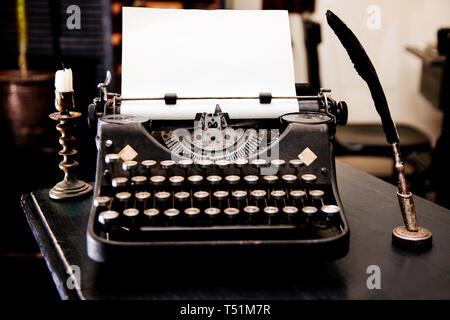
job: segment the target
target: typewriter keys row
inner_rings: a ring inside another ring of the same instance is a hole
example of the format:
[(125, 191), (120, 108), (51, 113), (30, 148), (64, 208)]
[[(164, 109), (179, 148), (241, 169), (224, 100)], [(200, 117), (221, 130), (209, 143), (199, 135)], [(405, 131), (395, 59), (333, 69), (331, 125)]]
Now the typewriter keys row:
[[(225, 159), (222, 159), (214, 161), (208, 159), (204, 159), (195, 161), (191, 159), (183, 159), (176, 162), (172, 160), (163, 160), (158, 163), (156, 160), (149, 159), (141, 161), (140, 165), (145, 171), (147, 177), (150, 177), (153, 169), (159, 168), (164, 171), (168, 172), (177, 167), (183, 169), (186, 177), (188, 175), (187, 171), (192, 168), (195, 167), (203, 171), (203, 175), (206, 176), (206, 170), (213, 168), (215, 168), (221, 171), (221, 175), (224, 176), (224, 170), (231, 167), (234, 167), (240, 170), (240, 175), (243, 175), (242, 169), (248, 166), (258, 169), (270, 166), (278, 169), (286, 166), (286, 161), (281, 159), (274, 159), (269, 161), (265, 159), (254, 159), (250, 161), (246, 159), (242, 158), (233, 161)], [(127, 172), (130, 179), (138, 168), (139, 164), (136, 160), (123, 161), (118, 154), (107, 154), (104, 159), (108, 169), (106, 170), (110, 173), (115, 172), (117, 164), (122, 161), (121, 169)], [(298, 169), (304, 165), (303, 161), (299, 159), (292, 159), (288, 162), (290, 167), (295, 169), (297, 175), (299, 174)]]
[[(293, 190), (288, 193), (283, 190), (273, 190), (269, 192), (257, 189), (250, 192), (243, 190), (234, 190), (230, 192), (225, 190), (219, 190), (214, 192), (204, 191), (189, 192), (183, 191), (176, 192), (160, 191), (152, 194), (146, 191), (136, 192), (133, 196), (130, 192), (124, 191), (119, 192), (113, 197), (101, 196), (94, 198), (94, 205), (100, 213), (98, 217), (99, 223), (107, 229), (110, 222), (119, 219), (123, 227), (130, 228), (138, 224), (147, 223), (151, 225), (181, 223), (186, 223), (186, 221), (174, 219), (180, 216), (189, 217), (190, 221), (196, 223), (195, 218), (202, 217), (198, 222), (205, 223), (205, 217), (211, 219), (221, 216), (221, 220), (213, 220), (219, 223), (232, 223), (236, 219), (241, 223), (261, 223), (265, 224), (290, 223), (298, 222), (299, 217), (303, 217), (305, 223), (329, 223), (339, 216), (340, 210), (338, 206), (324, 204), (324, 190), (309, 190), (309, 202), (306, 192), (302, 190)], [(142, 220), (143, 215), (148, 218), (146, 222)], [(163, 216), (163, 220), (155, 218)], [(115, 214), (113, 212), (119, 213), (119, 217)]]

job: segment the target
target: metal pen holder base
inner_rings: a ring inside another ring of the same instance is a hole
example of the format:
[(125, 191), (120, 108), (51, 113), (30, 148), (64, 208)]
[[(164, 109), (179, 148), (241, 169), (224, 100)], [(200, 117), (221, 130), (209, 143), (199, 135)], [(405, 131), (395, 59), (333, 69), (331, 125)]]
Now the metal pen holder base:
[(393, 229), (392, 234), (392, 243), (399, 248), (410, 250), (426, 250), (432, 246), (432, 234), (429, 230), (418, 225), (414, 202), (412, 193), (408, 191), (404, 171), (404, 167), (401, 158), (398, 143), (394, 143), (393, 148), (395, 160), (395, 165), (398, 175), (398, 190), (397, 195), (404, 223), (404, 226), (400, 226)]
[(429, 230), (425, 228), (419, 227), (417, 231), (408, 231), (405, 226), (400, 226), (393, 229), (392, 234), (392, 242), (395, 246), (406, 249), (415, 250), (422, 250), (430, 248), (432, 245), (432, 234)]

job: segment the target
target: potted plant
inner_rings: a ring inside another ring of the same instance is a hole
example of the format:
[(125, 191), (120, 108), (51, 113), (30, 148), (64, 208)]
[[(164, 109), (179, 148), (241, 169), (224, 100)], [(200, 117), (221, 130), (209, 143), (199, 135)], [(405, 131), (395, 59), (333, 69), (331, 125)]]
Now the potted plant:
[(18, 63), (19, 69), (0, 71), (0, 96), (1, 128), (15, 146), (21, 148), (41, 148), (49, 145), (53, 143), (54, 127), (47, 115), (53, 110), (54, 93), (53, 86), (54, 73), (45, 71), (28, 70), (27, 65), (27, 24), (25, 0), (17, 0), (17, 16), (18, 42), (19, 54)]

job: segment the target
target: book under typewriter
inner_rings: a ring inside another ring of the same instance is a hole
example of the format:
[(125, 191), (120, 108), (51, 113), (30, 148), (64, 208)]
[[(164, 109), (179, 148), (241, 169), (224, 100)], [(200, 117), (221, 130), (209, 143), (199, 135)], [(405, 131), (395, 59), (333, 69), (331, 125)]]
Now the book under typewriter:
[[(280, 94), (263, 89), (254, 95), (211, 95), (210, 91), (203, 95), (162, 93), (158, 96), (138, 96), (125, 93), (122, 86), (122, 95), (107, 92), (109, 77), (99, 86), (100, 94), (89, 107), (90, 122), (97, 127), (97, 142), (98, 153), (94, 197), (87, 232), (88, 256), (95, 261), (104, 262), (131, 257), (141, 258), (192, 250), (207, 252), (248, 253), (257, 252), (270, 257), (270, 252), (288, 249), (294, 255), (322, 257), (328, 259), (338, 259), (348, 253), (349, 229), (337, 188), (333, 145), (336, 126), (347, 122), (347, 108), (345, 103), (335, 101), (328, 90), (317, 91), (307, 84), (293, 84), (293, 94)], [(161, 109), (182, 110), (186, 103), (200, 106), (191, 118), (186, 117), (166, 119), (128, 112), (125, 103), (146, 101), (161, 103)], [(286, 100), (290, 101), (290, 112), (270, 116), (239, 116), (255, 105), (257, 110), (276, 110)], [(229, 112), (228, 101), (238, 104), (240, 110)], [(204, 101), (214, 102), (213, 106), (203, 109)]]

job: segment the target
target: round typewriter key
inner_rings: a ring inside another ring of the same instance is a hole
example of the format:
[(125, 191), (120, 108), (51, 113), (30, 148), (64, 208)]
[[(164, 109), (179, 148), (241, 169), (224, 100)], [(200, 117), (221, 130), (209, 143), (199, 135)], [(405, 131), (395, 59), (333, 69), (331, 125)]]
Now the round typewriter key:
[(286, 206), (284, 207), (283, 207), (282, 211), (287, 215), (288, 223), (292, 223), (296, 221), (295, 220), (296, 215), (298, 212), (299, 211), (297, 207), (291, 206)]
[(151, 195), (150, 192), (142, 191), (144, 192), (137, 192), (135, 195), (135, 197), (137, 201), (141, 201), (142, 202), (147, 200), (150, 199)]
[(267, 193), (265, 192), (267, 191), (261, 190), (253, 190), (251, 193), (251, 195), (253, 198), (258, 200), (265, 199)]
[(183, 159), (178, 162), (179, 167), (183, 169), (187, 169), (191, 167), (194, 163), (194, 161), (190, 159)]
[(171, 208), (166, 210), (165, 209), (164, 214), (165, 216), (171, 218), (178, 216), (180, 212), (178, 209), (174, 208)]
[(257, 184), (259, 180), (259, 177), (255, 175), (246, 175), (244, 178), (244, 180), (249, 186), (253, 186)]
[(164, 191), (160, 191), (162, 192), (158, 192), (155, 194), (155, 198), (159, 201), (165, 201), (169, 199), (171, 195), (171, 193)]
[(112, 186), (115, 188), (123, 187), (127, 185), (128, 182), (128, 178), (124, 177), (117, 177), (112, 179)]
[(189, 207), (191, 208), (186, 208), (184, 211), (185, 214), (191, 218), (192, 218), (199, 215), (201, 211), (199, 208), (193, 207)]
[(321, 212), (326, 215), (327, 219), (329, 222), (333, 222), (333, 220), (339, 217), (340, 209), (338, 206), (334, 205), (325, 205), (321, 207)]
[(197, 163), (198, 166), (203, 169), (209, 169), (213, 164), (213, 162), (212, 161), (207, 159), (202, 159), (204, 160), (198, 160)]
[(286, 194), (286, 192), (282, 190), (273, 190), (271, 193), (271, 197), (276, 200), (280, 200), (284, 199), (284, 198)]
[(324, 191), (320, 190), (310, 190), (309, 193), (310, 196), (314, 205), (319, 208), (323, 206), (324, 205), (323, 201)]
[(131, 180), (135, 190), (138, 191), (143, 191), (147, 182), (147, 177), (143, 176), (135, 176), (131, 178)]
[(216, 197), (218, 199), (225, 199), (229, 196), (229, 192), (225, 191), (222, 191), (220, 190), (213, 193), (214, 197)]
[(115, 163), (119, 161), (121, 159), (119, 155), (117, 154), (106, 154), (105, 157), (105, 163)]
[(199, 192), (195, 192), (194, 195), (195, 198), (200, 200), (204, 200), (208, 199), (209, 195), (209, 192), (205, 191), (197, 191)]
[(324, 195), (324, 191), (320, 190), (311, 190), (309, 193), (313, 200), (314, 199), (318, 199), (318, 200), (322, 199)]
[(256, 168), (260, 168), (265, 166), (267, 165), (267, 161), (264, 159), (255, 159), (251, 161), (251, 165)]
[(119, 207), (121, 210), (125, 210), (128, 206), (128, 202), (131, 197), (131, 193), (129, 192), (120, 192), (115, 195), (115, 196), (122, 205), (119, 205)]
[(245, 207), (244, 208), (244, 212), (245, 212), (251, 216), (252, 216), (258, 213), (261, 210), (256, 206), (247, 206)]
[(304, 206), (305, 204), (305, 199), (306, 193), (302, 190), (292, 190), (289, 194), (292, 201), (295, 206), (300, 208)]
[(235, 185), (239, 183), (240, 179), (240, 177), (236, 175), (229, 175), (225, 177), (225, 181), (230, 185)]
[(131, 198), (131, 193), (127, 192), (120, 192), (116, 194), (116, 198), (120, 201), (122, 202), (127, 201)]
[(220, 160), (217, 160), (215, 163), (216, 167), (223, 170), (224, 169), (230, 166), (231, 165), (231, 161), (224, 159)]
[(155, 193), (155, 198), (157, 202), (157, 207), (160, 211), (164, 211), (167, 208), (169, 200), (171, 196), (171, 193), (164, 191), (159, 192)]
[(186, 177), (188, 176), (188, 172), (189, 168), (192, 168), (194, 161), (191, 159), (183, 159), (178, 162), (179, 167), (184, 170), (184, 176)]
[(111, 210), (107, 210), (100, 213), (98, 217), (98, 222), (101, 224), (103, 232), (105, 232), (106, 239), (110, 239), (110, 233), (118, 229), (119, 212)]
[(274, 175), (265, 175), (263, 178), (263, 180), (266, 184), (271, 185), (273, 185), (277, 183), (278, 181), (278, 176)]
[(107, 207), (110, 203), (111, 202), (111, 198), (106, 196), (97, 196), (99, 197), (95, 197), (94, 202), (93, 201), (94, 206), (98, 208)]
[(245, 207), (246, 203), (247, 191), (243, 190), (236, 190), (232, 192), (232, 194), (234, 206), (241, 210)]
[(174, 187), (178, 187), (182, 185), (184, 181), (185, 180), (183, 176), (171, 176), (169, 179), (170, 184)]
[(222, 178), (221, 176), (215, 175), (211, 175), (206, 178), (209, 184), (212, 185), (217, 185), (221, 182)]
[(180, 213), (180, 211), (178, 209), (174, 208), (170, 208), (166, 210), (164, 210), (164, 216), (168, 218), (168, 222), (169, 224), (173, 224), (175, 220), (175, 219)]
[(262, 211), (266, 204), (266, 198), (267, 192), (264, 190), (252, 190), (250, 194), (252, 198), (254, 201), (255, 205), (259, 207)]
[(234, 216), (238, 214), (239, 214), (239, 210), (236, 208), (229, 207), (224, 210), (224, 213), (228, 215), (229, 216)]
[(271, 224), (272, 224), (276, 214), (280, 211), (279, 210), (277, 207), (273, 206), (266, 206), (264, 209), (264, 213), (267, 215), (268, 219), (268, 223)]
[(124, 209), (123, 213), (125, 216), (130, 217), (134, 217), (138, 216), (139, 212), (140, 211), (135, 208), (129, 208), (125, 210)]
[(208, 217), (213, 218), (217, 216), (221, 211), (219, 208), (211, 207), (204, 209), (204, 212)]
[(209, 203), (209, 192), (205, 191), (198, 191), (193, 194), (194, 198), (194, 203), (195, 207), (200, 208), (200, 210), (202, 210), (208, 207)]
[(273, 159), (275, 160), (271, 160), (271, 166), (278, 168), (284, 166), (285, 164), (285, 160), (279, 159)]
[(286, 205), (285, 200), (286, 192), (282, 190), (274, 190), (269, 194), (271, 195), (272, 203), (277, 207), (280, 209), (284, 207)]
[(306, 184), (312, 184), (316, 182), (317, 178), (315, 175), (311, 174), (303, 174), (301, 177), (303, 183)]
[(267, 206), (264, 208), (264, 212), (270, 216), (272, 216), (278, 213), (279, 211), (280, 210), (276, 207), (272, 206)]
[(286, 174), (282, 176), (282, 180), (286, 185), (291, 186), (297, 181), (297, 176), (290, 174)]
[(175, 196), (175, 200), (180, 201), (187, 201), (189, 199), (190, 195), (190, 193), (182, 191), (180, 192), (175, 193), (174, 198)]
[(156, 166), (157, 162), (154, 160), (145, 160), (141, 162), (141, 166), (143, 166), (147, 171), (147, 176), (150, 176), (150, 170)]
[(229, 208), (225, 208), (224, 211), (225, 215), (227, 215), (230, 221), (230, 222), (239, 214), (240, 210), (238, 208), (228, 207)]
[(164, 160), (160, 162), (161, 167), (163, 170), (167, 170), (172, 169), (175, 165), (176, 164), (175, 161), (171, 160)]
[(113, 222), (117, 222), (119, 217), (119, 213), (116, 211), (111, 210), (107, 210), (100, 213), (98, 217), (98, 220), (102, 225), (107, 226), (111, 223)]
[(133, 176), (131, 179), (132, 183), (137, 186), (141, 186), (146, 184), (145, 183), (147, 182), (147, 177), (143, 176)]
[(286, 206), (284, 207), (283, 208), (283, 212), (287, 214), (288, 216), (292, 216), (296, 214), (297, 212), (298, 214), (298, 208), (293, 206)]
[(149, 200), (151, 196), (150, 192), (142, 191), (140, 192), (136, 192), (135, 194), (135, 198), (138, 203), (137, 204), (137, 205), (141, 211), (142, 210), (146, 209), (148, 199)]
[(190, 193), (182, 191), (181, 192), (177, 192), (174, 194), (175, 206), (175, 207), (180, 209), (182, 211), (190, 205), (190, 197)]
[(236, 190), (232, 192), (232, 195), (235, 199), (240, 200), (245, 199), (247, 196), (247, 192), (244, 190)]
[(234, 165), (238, 168), (242, 168), (245, 167), (249, 163), (247, 159), (243, 158), (239, 158), (241, 159), (237, 159), (234, 161)]
[(294, 168), (297, 169), (299, 168), (304, 164), (302, 160), (298, 159), (293, 159), (289, 161), (289, 165)]
[(290, 193), (291, 198), (293, 198), (295, 200), (304, 200), (306, 193), (302, 190), (292, 190)]
[(122, 168), (124, 171), (128, 171), (134, 169), (138, 164), (138, 162), (133, 160), (129, 160), (131, 161), (126, 161), (122, 163)]
[(123, 211), (124, 222), (125, 226), (131, 228), (129, 229), (136, 227), (139, 214), (139, 210), (135, 208), (128, 208)]
[(316, 207), (310, 206), (306, 206), (302, 208), (302, 213), (306, 216), (307, 220), (308, 223), (312, 223), (314, 219), (316, 214), (317, 214), (318, 210)]
[(150, 177), (150, 182), (152, 186), (157, 187), (164, 185), (166, 179), (165, 177), (160, 175), (158, 175)]
[(191, 184), (196, 186), (201, 184), (203, 180), (203, 176), (199, 175), (192, 175), (188, 177), (188, 180)]
[(149, 217), (153, 217), (157, 216), (160, 212), (158, 209), (154, 208), (151, 208), (144, 210), (144, 214)]
[(222, 210), (228, 206), (228, 202), (229, 192), (220, 190), (213, 193), (214, 199), (215, 201), (213, 202), (217, 204), (215, 205)]
[(141, 162), (141, 165), (146, 169), (150, 169), (154, 168), (157, 164), (158, 163), (154, 160), (145, 160)]
[(243, 210), (248, 216), (250, 224), (256, 222), (257, 214), (258, 214), (260, 210), (259, 207), (255, 206), (245, 206)]
[(151, 225), (155, 225), (157, 222), (157, 217), (158, 217), (160, 212), (158, 209), (154, 208), (150, 208), (145, 210), (144, 210), (143, 214), (147, 217), (148, 221)]

